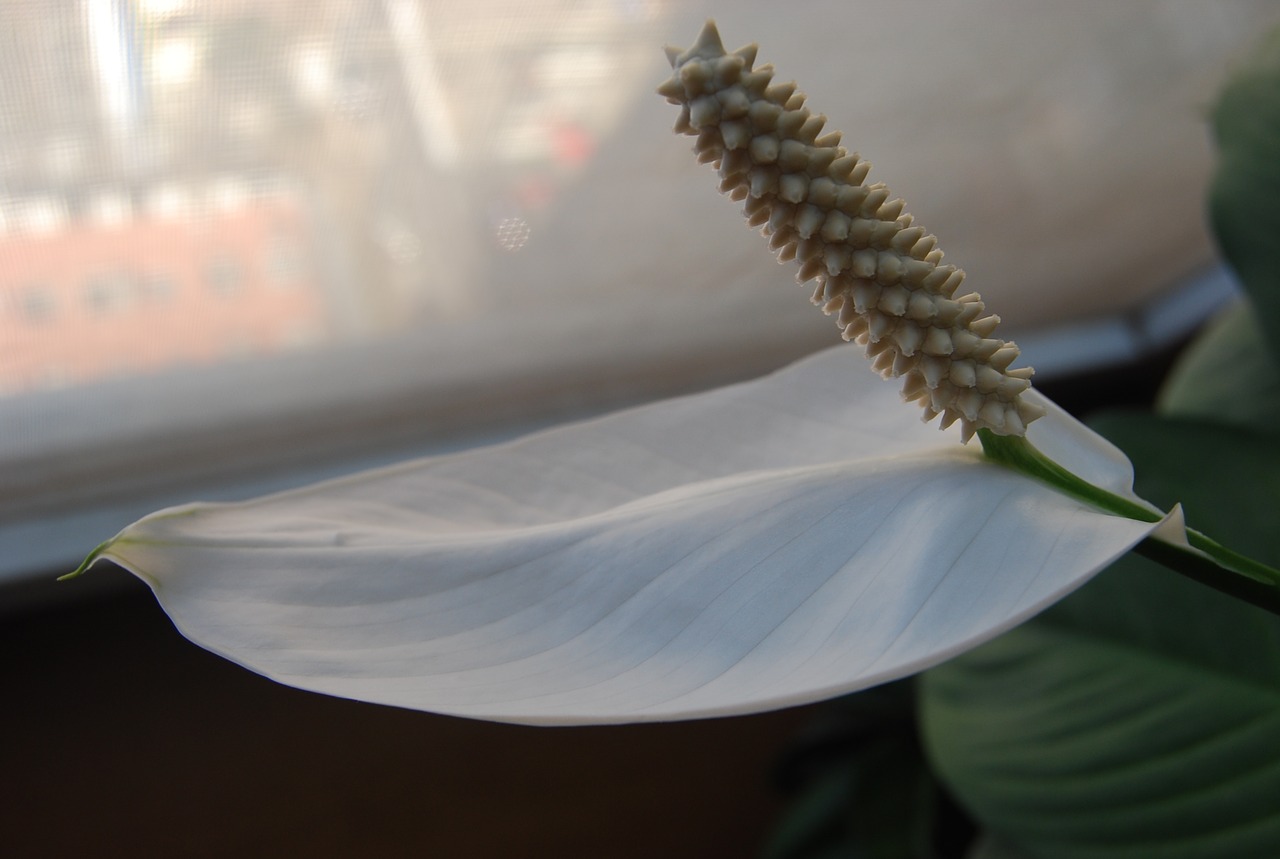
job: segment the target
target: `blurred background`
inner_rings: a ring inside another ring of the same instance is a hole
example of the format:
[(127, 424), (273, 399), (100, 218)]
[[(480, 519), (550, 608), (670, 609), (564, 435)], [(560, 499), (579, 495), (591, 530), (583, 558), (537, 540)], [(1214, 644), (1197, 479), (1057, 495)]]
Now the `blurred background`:
[(750, 855), (778, 804), (768, 767), (806, 711), (693, 725), (556, 731), (490, 726), (356, 705), (275, 687), (186, 645), (136, 582), (117, 569), (55, 587), (51, 580), (128, 522), (171, 502), (247, 496), (398, 459), (483, 443), (606, 409), (755, 376), (840, 339), (772, 256), (670, 128), (677, 112), (652, 92), (668, 73), (662, 44), (687, 45), (710, 15), (731, 49), (749, 41), (824, 114), (967, 274), (1051, 393), (1078, 409), (1144, 397), (1176, 348), (1234, 293), (1208, 239), (1203, 202), (1214, 159), (1205, 113), (1232, 64), (1280, 15), (1272, 0), (1029, 3), (1010, 0), (766, 3), (557, 0), (238, 2), (234, 0), (9, 0), (0, 6), (0, 637), (6, 697), (0, 746), (0, 839), (29, 855), (261, 855)]

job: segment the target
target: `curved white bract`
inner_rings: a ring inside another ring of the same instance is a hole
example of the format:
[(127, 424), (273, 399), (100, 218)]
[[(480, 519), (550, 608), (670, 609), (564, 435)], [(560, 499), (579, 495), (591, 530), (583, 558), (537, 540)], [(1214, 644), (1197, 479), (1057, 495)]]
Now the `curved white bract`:
[[(1149, 532), (1154, 526), (1102, 514), (943, 439), (917, 420), (852, 348), (830, 350), (762, 380), (644, 407), (472, 452), (414, 462), (238, 504), (197, 504), (161, 511), (129, 527), (99, 551), (145, 578), (185, 636), (211, 650), (286, 684), (334, 695), (462, 716), (538, 724), (613, 723), (738, 714), (818, 700), (916, 672), (1006, 630), (1075, 588)], [(1040, 398), (1049, 411), (1027, 433), (1036, 446), (1085, 479), (1127, 493), (1130, 465), (1107, 443)]]

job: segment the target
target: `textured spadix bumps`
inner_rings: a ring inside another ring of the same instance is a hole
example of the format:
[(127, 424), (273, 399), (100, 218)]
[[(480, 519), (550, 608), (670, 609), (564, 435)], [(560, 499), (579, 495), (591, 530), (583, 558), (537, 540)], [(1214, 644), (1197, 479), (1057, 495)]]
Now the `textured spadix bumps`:
[(935, 239), (904, 213), (902, 199), (891, 200), (884, 184), (863, 184), (871, 165), (839, 145), (839, 132), (821, 134), (826, 117), (808, 112), (794, 84), (772, 84), (772, 66), (753, 67), (756, 45), (726, 53), (713, 22), (708, 21), (695, 44), (687, 50), (666, 49), (675, 73), (657, 91), (682, 108), (675, 131), (695, 136), (698, 160), (714, 165), (722, 178), (721, 191), (742, 202), (749, 225), (760, 227), (781, 261), (797, 260), (799, 282), (817, 280), (813, 302), (837, 317), (845, 338), (860, 344), (883, 377), (904, 377), (903, 397), (924, 405), (926, 422), (940, 415), (943, 429), (959, 421), (965, 442), (981, 427), (1002, 435), (1024, 435), (1027, 424), (1043, 414), (1041, 407), (1019, 396), (1030, 386), (1031, 368), (1009, 368), (1020, 352), (1015, 344), (990, 337), (1000, 318), (983, 314), (984, 304), (976, 293), (957, 294), (964, 272), (943, 262)]

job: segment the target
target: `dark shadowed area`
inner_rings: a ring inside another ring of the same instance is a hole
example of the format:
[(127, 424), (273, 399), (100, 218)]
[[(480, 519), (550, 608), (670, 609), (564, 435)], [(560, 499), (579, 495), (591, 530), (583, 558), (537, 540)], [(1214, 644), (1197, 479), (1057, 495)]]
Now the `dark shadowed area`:
[[(0, 720), (0, 840), (9, 856), (150, 856), (739, 857), (755, 853), (780, 804), (767, 779), (782, 746), (808, 714), (807, 708), (753, 717), (677, 724), (555, 729), (490, 724), (356, 703), (284, 688), (199, 649), (178, 635), (144, 586), (130, 580), (103, 597), (0, 616), (0, 674), (9, 690)], [(124, 579), (124, 572), (101, 567), (94, 578)]]

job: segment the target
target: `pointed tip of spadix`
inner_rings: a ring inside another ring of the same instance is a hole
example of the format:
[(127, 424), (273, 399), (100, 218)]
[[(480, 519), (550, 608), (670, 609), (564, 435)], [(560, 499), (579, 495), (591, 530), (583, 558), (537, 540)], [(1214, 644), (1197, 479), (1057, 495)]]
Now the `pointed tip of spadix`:
[(708, 18), (698, 36), (692, 50), (696, 50), (699, 54), (707, 57), (724, 55), (726, 52), (714, 19)]
[(683, 50), (667, 45), (664, 50), (671, 65), (675, 68), (695, 58), (704, 59), (713, 59), (724, 56), (728, 53), (725, 49), (715, 23), (713, 19), (707, 19), (694, 44), (688, 48)]

